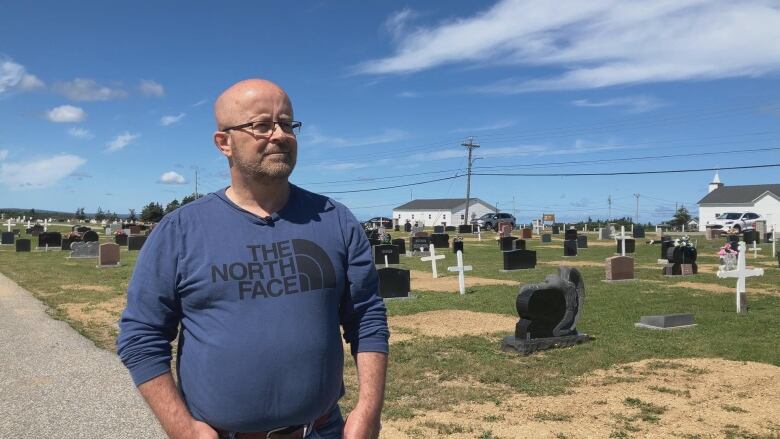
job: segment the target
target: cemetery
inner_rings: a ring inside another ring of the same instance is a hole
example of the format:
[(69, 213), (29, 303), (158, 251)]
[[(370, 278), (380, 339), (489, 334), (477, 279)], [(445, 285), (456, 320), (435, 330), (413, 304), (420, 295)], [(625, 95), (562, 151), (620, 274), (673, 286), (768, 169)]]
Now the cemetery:
[[(612, 437), (694, 435), (704, 431), (723, 436), (735, 424), (746, 438), (752, 430), (746, 419), (771, 417), (772, 408), (761, 403), (766, 391), (778, 392), (780, 351), (774, 347), (780, 336), (780, 267), (771, 242), (739, 243), (732, 247), (727, 236), (709, 240), (702, 234), (660, 234), (640, 228), (610, 230), (566, 227), (543, 231), (526, 228), (490, 230), (453, 230), (416, 227), (367, 231), (380, 280), (380, 295), (385, 298), (392, 332), (384, 428), (385, 437), (516, 437), (514, 430), (526, 427), (546, 437)], [(138, 226), (107, 228), (47, 225), (46, 229), (33, 227), (5, 235), (0, 251), (0, 270), (45, 303), (56, 318), (64, 320), (105, 350), (114, 351), (117, 320), (125, 304), (125, 291), (136, 259), (149, 231)], [(356, 375), (352, 361), (346, 361), (344, 408), (355, 403)], [(581, 406), (589, 406), (588, 415), (581, 415)]]

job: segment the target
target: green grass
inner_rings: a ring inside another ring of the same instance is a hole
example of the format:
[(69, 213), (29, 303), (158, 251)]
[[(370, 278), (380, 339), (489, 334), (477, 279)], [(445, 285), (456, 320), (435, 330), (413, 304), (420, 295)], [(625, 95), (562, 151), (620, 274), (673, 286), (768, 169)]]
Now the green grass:
[[(670, 286), (683, 281), (716, 284), (734, 288), (736, 279), (718, 280), (712, 272), (685, 278), (666, 278), (656, 262), (660, 254), (659, 245), (647, 246), (641, 240), (637, 244), (636, 262), (638, 282), (605, 284), (603, 265), (579, 268), (586, 282), (585, 307), (577, 326), (580, 331), (594, 336), (596, 340), (574, 347), (546, 351), (543, 355), (520, 356), (499, 351), (501, 336), (513, 334), (514, 326), (490, 328), (494, 333), (489, 336), (465, 336), (441, 338), (417, 338), (393, 344), (391, 348), (385, 418), (410, 418), (425, 410), (443, 410), (463, 402), (480, 402), (501, 405), (509, 393), (518, 392), (533, 395), (563, 394), (580, 376), (594, 370), (650, 358), (658, 359), (648, 364), (649, 369), (681, 369), (692, 376), (709, 373), (706, 369), (687, 367), (673, 360), (688, 357), (714, 357), (740, 361), (753, 361), (780, 365), (780, 350), (776, 349), (776, 340), (780, 339), (780, 297), (750, 293), (751, 286), (759, 284), (776, 288), (780, 283), (780, 270), (763, 264), (766, 276), (747, 280), (749, 313), (736, 315), (734, 294), (717, 294)], [(125, 294), (137, 253), (121, 251), (122, 267), (113, 269), (95, 269), (95, 260), (67, 260), (65, 252), (15, 254), (13, 247), (3, 246), (0, 250), (0, 270), (52, 308), (53, 316), (65, 320), (104, 349), (114, 350), (115, 318), (87, 322), (73, 318), (64, 311), (68, 305), (78, 304), (100, 306)], [(415, 290), (416, 299), (387, 302), (389, 316), (398, 316), (436, 310), (468, 310), (516, 317), (515, 299), (520, 287), (500, 285), (471, 288), (466, 295)], [(539, 264), (536, 269), (501, 274), (501, 255), (491, 233), (484, 233), (482, 242), (470, 241), (465, 242), (465, 263), (475, 267), (466, 275), (518, 281), (522, 284), (540, 281), (558, 270), (554, 266)], [(696, 327), (678, 331), (652, 331), (637, 329), (633, 325), (642, 315), (689, 312), (695, 315)], [(542, 247), (538, 239), (528, 240), (529, 249), (536, 249), (538, 261), (564, 261), (560, 237)], [(570, 260), (603, 263), (604, 259), (614, 255), (614, 247), (592, 246)], [(343, 402), (347, 411), (354, 404), (357, 384), (354, 366), (348, 359), (345, 377), (347, 393)], [(715, 253), (722, 241), (707, 241), (699, 237), (699, 263), (717, 264)], [(430, 264), (415, 258), (401, 257), (402, 266), (430, 273)], [(447, 258), (439, 263), (439, 275), (454, 276), (445, 269), (455, 263), (454, 255), (446, 250)], [(72, 284), (106, 286), (105, 292), (63, 288)], [(652, 407), (636, 405), (648, 422), (659, 416)], [(687, 397), (686, 392), (658, 387), (655, 391)], [(629, 434), (630, 423), (615, 430), (614, 434)], [(616, 376), (606, 378), (615, 382), (636, 379)], [(488, 430), (474, 436), (492, 437)], [(467, 382), (477, 385), (442, 385)], [(394, 232), (395, 237), (405, 237), (404, 233)], [(768, 255), (768, 244), (762, 252)], [(757, 261), (770, 261), (766, 256)]]

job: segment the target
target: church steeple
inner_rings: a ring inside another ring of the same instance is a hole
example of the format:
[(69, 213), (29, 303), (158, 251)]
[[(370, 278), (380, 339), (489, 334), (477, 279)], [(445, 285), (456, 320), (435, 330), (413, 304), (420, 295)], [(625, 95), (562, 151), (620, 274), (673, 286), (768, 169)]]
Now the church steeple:
[(719, 173), (718, 169), (716, 171), (713, 180), (709, 185), (708, 188), (708, 193), (710, 193), (715, 190), (723, 186), (723, 183), (720, 182)]

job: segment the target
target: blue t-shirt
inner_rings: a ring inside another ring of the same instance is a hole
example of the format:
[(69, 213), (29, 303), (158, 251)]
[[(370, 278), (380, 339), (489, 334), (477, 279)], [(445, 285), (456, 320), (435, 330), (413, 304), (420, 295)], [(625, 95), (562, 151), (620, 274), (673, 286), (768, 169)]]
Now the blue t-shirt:
[(157, 225), (142, 248), (128, 290), (127, 306), (121, 318), (117, 350), (137, 386), (170, 370), (171, 342), (176, 336), (181, 322), (177, 367), (180, 390), (193, 417), (226, 431), (259, 431), (311, 422), (332, 408), (343, 393), (343, 351), (339, 326), (354, 355), (358, 352), (388, 352), (388, 330), (384, 303), (378, 296), (378, 279), (364, 230), (345, 206), (292, 185), (288, 205), (265, 220), (237, 206), (226, 197), (224, 189), (174, 210)]

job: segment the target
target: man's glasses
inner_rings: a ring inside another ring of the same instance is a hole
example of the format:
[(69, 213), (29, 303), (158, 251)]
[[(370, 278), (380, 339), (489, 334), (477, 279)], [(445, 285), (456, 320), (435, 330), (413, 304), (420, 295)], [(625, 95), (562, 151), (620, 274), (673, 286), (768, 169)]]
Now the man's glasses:
[(280, 127), (284, 133), (295, 135), (299, 134), (302, 126), (302, 123), (298, 121), (258, 121), (254, 122), (250, 122), (222, 129), (221, 131), (225, 132), (233, 130), (248, 128), (257, 136), (263, 137), (272, 135), (277, 124)]

